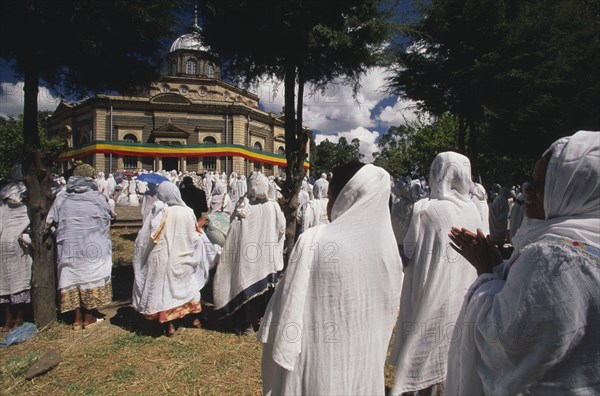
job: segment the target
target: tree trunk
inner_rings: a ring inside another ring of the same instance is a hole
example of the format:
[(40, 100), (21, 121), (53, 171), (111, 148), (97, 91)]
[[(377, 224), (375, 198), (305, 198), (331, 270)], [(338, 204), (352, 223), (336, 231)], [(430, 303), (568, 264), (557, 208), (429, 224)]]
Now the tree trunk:
[(296, 219), (298, 204), (298, 197), (294, 187), (295, 169), (295, 158), (296, 136), (295, 129), (296, 125), (295, 120), (295, 95), (296, 69), (293, 64), (288, 63), (285, 67), (284, 90), (284, 121), (286, 149), (286, 158), (287, 164), (285, 169), (286, 175), (286, 179), (283, 185), (282, 192), (285, 199), (284, 213), (286, 220), (286, 225), (284, 259), (285, 265), (287, 268), (287, 260), (291, 253), (295, 242), (296, 228), (297, 224)]
[(31, 223), (31, 231), (33, 262), (32, 269), (32, 302), (35, 321), (38, 327), (42, 327), (56, 319), (56, 288), (55, 275), (54, 244), (51, 238), (44, 238), (45, 219), (53, 200), (51, 189), (51, 176), (48, 170), (45, 153), (41, 150), (38, 126), (37, 102), (38, 90), (38, 75), (34, 68), (25, 68), (24, 79), (24, 133), (25, 182), (27, 189), (27, 198), (28, 212)]

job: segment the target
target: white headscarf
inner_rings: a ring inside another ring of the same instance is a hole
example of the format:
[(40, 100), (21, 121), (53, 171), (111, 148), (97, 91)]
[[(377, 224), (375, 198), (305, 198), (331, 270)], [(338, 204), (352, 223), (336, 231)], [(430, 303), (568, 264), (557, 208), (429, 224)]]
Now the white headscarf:
[(458, 205), (463, 205), (467, 202), (471, 202), (469, 194), (471, 179), (470, 180), (471, 171), (470, 162), (468, 158), (463, 155), (453, 152), (444, 152), (437, 155), (432, 164), (430, 169), (431, 197), (433, 199), (448, 200), (453, 202)]
[(247, 196), (250, 201), (254, 201), (267, 200), (269, 191), (269, 183), (268, 178), (259, 172), (253, 172), (248, 179), (248, 185)]
[(6, 199), (14, 203), (22, 203), (23, 196), (26, 190), (25, 184), (22, 182), (16, 182), (14, 183), (10, 183), (3, 187), (0, 191), (0, 200), (4, 200)]
[(547, 168), (544, 196), (545, 221), (532, 221), (526, 218), (513, 239), (515, 247), (515, 253), (519, 253), (517, 247), (521, 247), (549, 236), (561, 237), (588, 244), (600, 248), (599, 220), (600, 208), (600, 181), (599, 177), (600, 161), (600, 132), (594, 131), (580, 131), (573, 135), (562, 138), (553, 143), (546, 152), (551, 151), (552, 155)]
[(182, 199), (180, 191), (173, 183), (168, 182), (160, 183), (157, 189), (157, 198), (161, 201), (165, 203), (169, 206), (179, 206), (188, 207)]

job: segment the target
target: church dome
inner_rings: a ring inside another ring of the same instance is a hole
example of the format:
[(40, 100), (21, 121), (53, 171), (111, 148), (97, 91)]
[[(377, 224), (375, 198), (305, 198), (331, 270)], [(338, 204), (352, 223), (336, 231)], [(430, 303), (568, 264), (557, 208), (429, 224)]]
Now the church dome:
[(171, 46), (170, 53), (181, 49), (187, 50), (204, 51), (209, 51), (209, 48), (203, 44), (200, 38), (199, 34), (194, 32), (194, 33), (185, 34), (176, 39)]

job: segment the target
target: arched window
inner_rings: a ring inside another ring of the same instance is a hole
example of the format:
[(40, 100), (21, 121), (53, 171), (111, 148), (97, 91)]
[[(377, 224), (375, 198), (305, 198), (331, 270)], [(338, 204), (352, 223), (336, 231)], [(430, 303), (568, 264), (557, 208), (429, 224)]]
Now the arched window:
[(127, 134), (123, 137), (123, 141), (128, 142), (137, 142), (137, 137), (133, 134)]
[(197, 73), (197, 64), (195, 60), (188, 60), (186, 63), (186, 74), (192, 75), (196, 75)]
[(256, 151), (257, 150), (263, 151), (262, 146), (260, 142), (255, 142), (253, 147)]
[[(123, 163), (124, 169), (131, 170), (136, 170), (137, 168), (137, 156), (124, 156), (123, 159)], [(135, 143), (137, 142), (137, 138), (134, 134), (128, 133), (130, 134), (126, 134), (123, 138), (123, 141), (128, 142)]]
[(214, 67), (212, 65), (208, 65), (207, 70), (207, 76), (210, 77), (214, 77)]
[[(217, 162), (216, 157), (210, 156), (208, 157), (203, 157), (202, 162), (204, 170), (216, 170), (216, 164)], [(217, 142), (215, 138), (211, 136), (208, 136), (203, 139), (203, 143), (206, 144), (216, 144)]]
[(282, 146), (280, 146), (277, 151), (278, 154), (281, 155), (285, 155), (285, 148)]
[(171, 73), (172, 75), (176, 75), (177, 73), (177, 64), (178, 63), (175, 62), (171, 63)]

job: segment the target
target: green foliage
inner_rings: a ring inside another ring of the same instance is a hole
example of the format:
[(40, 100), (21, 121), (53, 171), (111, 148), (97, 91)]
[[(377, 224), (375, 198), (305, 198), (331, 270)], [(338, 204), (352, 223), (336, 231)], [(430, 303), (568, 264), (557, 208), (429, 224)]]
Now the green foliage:
[(449, 111), (464, 122), (464, 130), (473, 134), (468, 141), (470, 155), (480, 152), (493, 153), (501, 156), (538, 157), (549, 144), (559, 137), (569, 135), (580, 129), (600, 129), (600, 74), (600, 3), (586, 0), (540, 0), (499, 2), (495, 0), (470, 1), (462, 0), (434, 0), (422, 2), (423, 18), (404, 28), (410, 40), (398, 50), (398, 65), (390, 84), (392, 91), (421, 103), (423, 109), (438, 114)]
[[(23, 160), (23, 114), (16, 118), (5, 119), (0, 117), (0, 180), (11, 180), (11, 169), (13, 165)], [(48, 138), (46, 132), (45, 123), (44, 121), (47, 113), (41, 112), (38, 115), (38, 128), (42, 132), (40, 138), (42, 148), (48, 153), (48, 165), (53, 172), (58, 172), (58, 166), (55, 160), (64, 146), (63, 141), (58, 137)]]
[(326, 139), (315, 147), (315, 154), (314, 161), (311, 165), (311, 173), (314, 177), (318, 177), (323, 173), (328, 173), (332, 171), (334, 167), (353, 161), (361, 161), (365, 154), (360, 153), (360, 143), (359, 139), (355, 138), (349, 143), (345, 137), (340, 137), (337, 144)]
[[(380, 151), (374, 154), (374, 164), (382, 167), (396, 178), (407, 175), (414, 177), (422, 176), (429, 177), (429, 168), (433, 160), (438, 153), (446, 151), (457, 151), (457, 145), (458, 117), (445, 112), (432, 123), (425, 122), (422, 118), (402, 126), (393, 126), (379, 139), (378, 146)], [(474, 181), (480, 182), (489, 190), (495, 182), (505, 186), (519, 185), (529, 179), (534, 161), (528, 157), (504, 156), (488, 153), (470, 158), (472, 167), (472, 176)]]
[(382, 167), (395, 177), (407, 175), (414, 176), (428, 176), (430, 164), (439, 152), (448, 151), (457, 151), (456, 137), (458, 126), (458, 119), (449, 113), (445, 113), (433, 123), (427, 123), (422, 119), (400, 126), (393, 126), (379, 139), (378, 146), (380, 151), (374, 154), (374, 164)]

